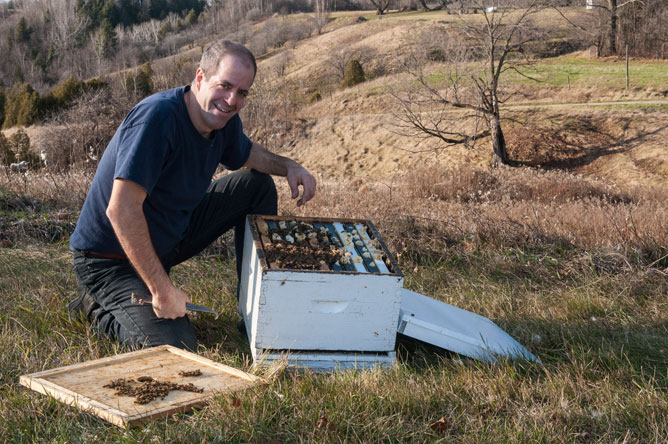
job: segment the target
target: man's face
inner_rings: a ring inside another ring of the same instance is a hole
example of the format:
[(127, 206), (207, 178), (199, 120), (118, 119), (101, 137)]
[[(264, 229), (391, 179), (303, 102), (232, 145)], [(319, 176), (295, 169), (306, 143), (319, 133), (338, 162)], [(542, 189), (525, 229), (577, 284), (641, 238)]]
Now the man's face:
[(239, 112), (244, 105), (254, 78), (253, 68), (248, 61), (232, 54), (227, 54), (221, 59), (216, 72), (206, 74), (199, 68), (196, 73), (194, 93), (201, 109), (198, 118), (193, 122), (200, 133), (204, 134), (224, 127), (229, 119)]

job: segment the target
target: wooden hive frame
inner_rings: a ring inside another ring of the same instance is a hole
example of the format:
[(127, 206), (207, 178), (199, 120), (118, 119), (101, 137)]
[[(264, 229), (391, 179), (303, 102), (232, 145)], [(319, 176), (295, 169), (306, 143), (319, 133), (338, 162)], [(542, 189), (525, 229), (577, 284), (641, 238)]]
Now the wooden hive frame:
[[(20, 384), (101, 418), (123, 428), (138, 425), (151, 419), (163, 417), (204, 405), (213, 395), (221, 393), (229, 393), (247, 388), (264, 381), (259, 377), (213, 361), (190, 352), (167, 345), (155, 347), (26, 375), (20, 376)], [(175, 391), (171, 392), (163, 399), (157, 399), (147, 404), (136, 404), (131, 397), (115, 396), (114, 389), (103, 387), (112, 380), (120, 378), (135, 378), (146, 375), (162, 380), (175, 380), (180, 370), (190, 370), (195, 366), (200, 367), (202, 375), (188, 380), (205, 391), (201, 393)]]

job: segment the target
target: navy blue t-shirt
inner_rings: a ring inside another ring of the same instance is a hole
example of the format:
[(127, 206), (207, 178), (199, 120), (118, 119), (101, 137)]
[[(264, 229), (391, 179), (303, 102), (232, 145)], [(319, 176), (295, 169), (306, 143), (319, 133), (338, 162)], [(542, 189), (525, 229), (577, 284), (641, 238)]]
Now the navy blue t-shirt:
[(107, 253), (124, 253), (106, 214), (114, 179), (119, 178), (131, 180), (144, 188), (147, 193), (143, 208), (152, 242), (159, 257), (171, 251), (184, 235), (193, 211), (201, 200), (219, 164), (230, 170), (238, 169), (244, 165), (250, 154), (251, 142), (243, 132), (241, 121), (237, 114), (231, 118), (223, 129), (214, 131), (211, 139), (205, 138), (196, 130), (189, 117), (183, 95), (190, 87), (186, 86), (154, 94), (137, 104), (126, 117), (108, 145), (99, 164), (74, 232), (70, 238), (70, 247), (74, 250), (86, 250)]

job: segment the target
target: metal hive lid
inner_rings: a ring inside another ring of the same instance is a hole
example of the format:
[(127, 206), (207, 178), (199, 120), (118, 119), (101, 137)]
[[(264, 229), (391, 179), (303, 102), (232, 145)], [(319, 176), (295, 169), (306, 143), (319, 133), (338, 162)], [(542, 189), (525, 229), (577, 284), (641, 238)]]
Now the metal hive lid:
[(475, 359), (493, 362), (500, 356), (525, 359), (539, 362), (537, 358), (518, 342), (488, 318), (476, 314), (406, 289), (402, 289), (400, 313), (397, 332), (428, 343)]

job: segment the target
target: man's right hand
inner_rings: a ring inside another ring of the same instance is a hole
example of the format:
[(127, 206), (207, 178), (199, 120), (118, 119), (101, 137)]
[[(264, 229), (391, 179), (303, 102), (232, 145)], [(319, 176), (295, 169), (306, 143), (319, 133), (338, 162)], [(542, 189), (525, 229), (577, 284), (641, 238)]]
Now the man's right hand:
[(191, 301), (187, 294), (174, 286), (158, 257), (153, 246), (143, 211), (143, 203), (147, 195), (143, 187), (129, 180), (115, 178), (109, 203), (107, 209), (107, 214), (116, 235), (124, 251), (151, 293), (152, 297), (152, 304), (154, 311), (159, 318), (174, 319), (184, 316), (186, 311), (185, 304)]
[(158, 318), (174, 319), (182, 317), (186, 314), (186, 303), (192, 302), (189, 297), (185, 292), (170, 284), (165, 290), (153, 295), (152, 302), (153, 310)]

